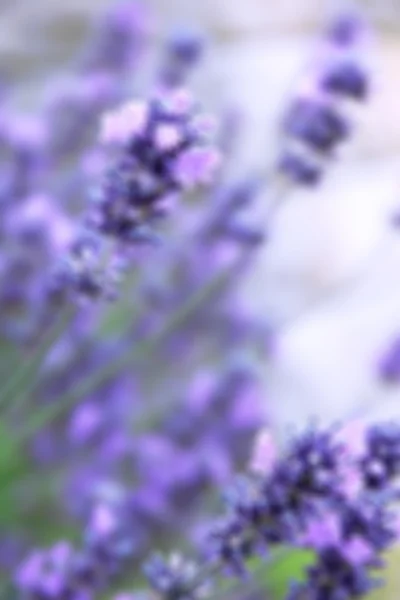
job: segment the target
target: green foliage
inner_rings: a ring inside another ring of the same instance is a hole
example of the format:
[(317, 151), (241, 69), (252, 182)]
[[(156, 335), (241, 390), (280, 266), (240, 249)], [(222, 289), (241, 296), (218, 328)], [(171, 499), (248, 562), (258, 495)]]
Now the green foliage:
[(27, 461), (23, 453), (19, 452), (13, 452), (14, 438), (9, 428), (7, 428), (4, 422), (0, 420), (0, 487), (1, 491), (0, 498), (0, 530), (11, 522), (16, 520), (18, 516), (16, 509), (17, 505), (13, 500), (13, 494), (14, 482), (18, 480), (27, 468)]
[(289, 584), (291, 580), (301, 581), (304, 580), (307, 567), (313, 563), (314, 559), (314, 552), (305, 550), (295, 550), (288, 548), (284, 548), (278, 552), (276, 558), (271, 565), (267, 565), (263, 570), (257, 571), (257, 578), (264, 589), (268, 590), (270, 597), (276, 600), (284, 599), (288, 589)]

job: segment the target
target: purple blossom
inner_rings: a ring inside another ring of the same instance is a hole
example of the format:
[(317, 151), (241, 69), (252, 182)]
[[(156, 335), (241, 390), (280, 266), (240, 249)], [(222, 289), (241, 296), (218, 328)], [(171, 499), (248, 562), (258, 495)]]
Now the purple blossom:
[[(270, 548), (280, 545), (308, 548), (315, 553), (315, 562), (307, 569), (305, 583), (293, 584), (288, 596), (290, 600), (310, 598), (331, 600), (363, 597), (379, 583), (372, 570), (382, 566), (382, 555), (398, 538), (398, 521), (392, 508), (393, 490), (398, 472), (398, 462), (384, 482), (385, 494), (372, 497), (373, 484), (365, 477), (357, 495), (349, 496), (344, 485), (350, 461), (354, 470), (363, 473), (364, 465), (374, 451), (386, 458), (396, 456), (395, 445), (399, 439), (398, 431), (385, 434), (386, 426), (365, 430), (365, 445), (361, 454), (348, 447), (337, 431), (312, 429), (292, 439), (282, 457), (271, 460), (270, 440), (265, 456), (267, 463), (265, 470), (259, 464), (252, 474), (239, 477), (225, 495), (226, 513), (211, 528), (205, 549), (205, 562), (197, 575), (182, 588), (174, 588), (173, 599), (190, 597), (189, 590), (195, 591), (200, 582), (211, 574), (214, 580), (217, 573), (225, 568), (232, 574), (241, 576), (245, 573), (247, 560), (252, 557), (268, 554)], [(168, 590), (157, 587), (159, 580), (153, 576), (149, 582), (165, 597), (169, 597)], [(259, 444), (256, 449), (258, 462), (264, 455)]]
[(78, 239), (58, 277), (59, 285), (69, 285), (81, 295), (93, 298), (102, 295), (112, 297), (116, 282), (129, 257), (132, 245), (147, 243), (155, 238), (152, 229), (153, 224), (168, 212), (183, 192), (202, 184), (211, 183), (220, 162), (219, 155), (209, 140), (210, 119), (198, 111), (191, 95), (184, 89), (159, 89), (148, 101), (130, 101), (103, 118), (100, 136), (102, 142), (108, 146), (115, 156), (110, 167), (106, 169), (102, 183), (94, 195), (91, 208), (86, 219), (88, 232)]
[(396, 423), (391, 423), (384, 426), (377, 425), (370, 428), (366, 435), (365, 450), (360, 460), (361, 471), (364, 479), (364, 485), (371, 490), (385, 490), (396, 477), (400, 467), (400, 426)]
[(350, 138), (354, 128), (354, 119), (349, 104), (366, 101), (370, 92), (369, 72), (360, 58), (361, 52), (357, 51), (366, 45), (365, 26), (358, 18), (345, 16), (339, 18), (327, 32), (325, 45), (320, 48), (315, 67), (311, 69), (299, 87), (299, 91), (285, 113), (281, 127), (285, 140), (284, 148), (278, 160), (278, 171), (292, 181), (308, 186), (316, 185), (321, 179), (327, 163), (336, 156), (340, 146)]

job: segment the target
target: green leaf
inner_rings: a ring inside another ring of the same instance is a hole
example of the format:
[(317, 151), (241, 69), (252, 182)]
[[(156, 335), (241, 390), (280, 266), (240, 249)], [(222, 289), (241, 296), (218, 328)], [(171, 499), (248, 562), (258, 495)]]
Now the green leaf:
[(6, 426), (4, 422), (0, 421), (0, 487), (1, 491), (0, 498), (0, 526), (8, 524), (17, 517), (16, 510), (17, 506), (13, 499), (13, 483), (19, 479), (22, 473), (26, 472), (27, 466), (27, 462), (22, 452), (13, 451), (14, 445), (14, 437), (10, 431)]
[(284, 599), (286, 597), (290, 581), (303, 581), (305, 577), (307, 568), (314, 562), (315, 556), (313, 552), (305, 550), (287, 548), (283, 548), (275, 557), (273, 556), (271, 564), (266, 563), (264, 568), (259, 568), (263, 559), (257, 559), (258, 566), (253, 563), (251, 567), (252, 572), (255, 572), (256, 577), (262, 588), (268, 590), (270, 597), (276, 600)]

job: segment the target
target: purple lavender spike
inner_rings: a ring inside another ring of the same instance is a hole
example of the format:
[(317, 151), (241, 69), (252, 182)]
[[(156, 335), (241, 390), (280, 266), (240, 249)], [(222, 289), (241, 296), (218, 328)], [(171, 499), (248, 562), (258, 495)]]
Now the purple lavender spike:
[(77, 289), (81, 295), (93, 298), (104, 295), (112, 298), (116, 280), (120, 277), (133, 247), (157, 241), (152, 228), (153, 223), (165, 217), (183, 193), (201, 185), (210, 183), (220, 163), (220, 156), (209, 139), (209, 127), (199, 126), (200, 121), (205, 122), (204, 115), (196, 109), (193, 98), (185, 89), (160, 89), (147, 101), (131, 101), (103, 117), (101, 129), (101, 140), (115, 157), (106, 172), (98, 190), (93, 194), (92, 205), (86, 220), (86, 232), (77, 241), (58, 278), (60, 289), (64, 285)]
[(314, 186), (321, 180), (327, 161), (336, 156), (338, 148), (352, 135), (354, 117), (349, 110), (349, 104), (367, 101), (370, 86), (369, 73), (360, 57), (366, 43), (366, 28), (364, 23), (355, 17), (346, 15), (336, 20), (326, 34), (325, 47), (321, 48), (315, 66), (309, 72), (302, 83), (296, 96), (286, 112), (281, 127), (286, 142), (278, 161), (277, 170), (290, 180), (306, 186)]

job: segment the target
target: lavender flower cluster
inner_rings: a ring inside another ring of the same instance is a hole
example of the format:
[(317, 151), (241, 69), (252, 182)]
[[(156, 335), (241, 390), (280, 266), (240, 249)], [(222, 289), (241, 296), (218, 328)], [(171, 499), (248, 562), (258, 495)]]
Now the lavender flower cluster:
[[(293, 438), (280, 456), (269, 435), (259, 436), (251, 467), (247, 466), (250, 446), (265, 417), (265, 398), (254, 357), (254, 347), (268, 351), (271, 332), (237, 304), (230, 292), (238, 287), (264, 237), (265, 224), (248, 225), (241, 215), (250, 209), (265, 181), (262, 173), (236, 180), (218, 168), (229, 160), (235, 137), (228, 114), (220, 114), (220, 129), (190, 91), (190, 76), (203, 55), (203, 41), (195, 31), (178, 31), (167, 42), (150, 93), (133, 95), (128, 86), (142, 61), (149, 34), (148, 14), (132, 0), (116, 4), (93, 32), (93, 42), (83, 49), (73, 77), (46, 92), (42, 108), (34, 116), (13, 115), (4, 98), (0, 107), (0, 140), (3, 159), (1, 193), (0, 334), (8, 355), (18, 357), (19, 368), (0, 394), (6, 460), (0, 460), (0, 486), (4, 486), (4, 501), (0, 505), (0, 584), (11, 571), (14, 596), (28, 600), (90, 600), (112, 594), (115, 600), (157, 596), (166, 600), (197, 600), (218, 591), (218, 576), (243, 575), (250, 559), (273, 561), (277, 547), (311, 551), (314, 561), (302, 582), (292, 584), (287, 600), (341, 600), (363, 597), (376, 585), (374, 571), (382, 566), (381, 554), (397, 542), (396, 483), (400, 465), (400, 429), (396, 426), (375, 426), (368, 430), (312, 429)], [(358, 18), (340, 18), (326, 34), (326, 51), (290, 105), (280, 127), (284, 143), (273, 174), (293, 184), (316, 186), (340, 145), (351, 137), (357, 105), (367, 100), (371, 81), (362, 57), (367, 28)], [(199, 532), (209, 528), (215, 490), (224, 489), (239, 467), (247, 470), (225, 494), (226, 512), (215, 522), (190, 562), (177, 551), (169, 560), (155, 554), (143, 569), (153, 591), (118, 593), (140, 581), (139, 566), (154, 546), (198, 544)], [(111, 305), (97, 301), (104, 298), (117, 300)]]
[(327, 33), (326, 40), (318, 52), (318, 59), (312, 69), (308, 70), (299, 88), (296, 99), (289, 108), (283, 119), (282, 128), (286, 138), (285, 148), (279, 160), (278, 169), (281, 174), (301, 185), (312, 186), (320, 182), (327, 164), (337, 156), (338, 148), (349, 139), (354, 129), (355, 113), (356, 104), (367, 101), (370, 89), (370, 80), (367, 66), (363, 57), (368, 40), (368, 33), (365, 27), (360, 21), (349, 16), (335, 22)]
[[(6, 181), (4, 235), (3, 303), (1, 333), (8, 352), (17, 353), (19, 364), (15, 377), (8, 377), (0, 401), (5, 424), (13, 431), (0, 477), (10, 484), (5, 501), (14, 507), (17, 520), (0, 527), (0, 573), (14, 569), (16, 586), (25, 594), (55, 595), (92, 585), (97, 590), (108, 586), (128, 563), (131, 569), (154, 540), (191, 529), (181, 516), (191, 510), (194, 530), (201, 517), (201, 497), (227, 480), (236, 464), (244, 460), (246, 447), (258, 424), (260, 390), (255, 371), (241, 351), (256, 331), (243, 315), (230, 313), (222, 295), (233, 282), (243, 261), (262, 238), (232, 223), (257, 192), (253, 181), (212, 181), (220, 157), (211, 140), (216, 126), (187, 89), (188, 77), (202, 55), (203, 43), (197, 32), (179, 31), (168, 40), (149, 100), (131, 100), (125, 77), (134, 75), (140, 55), (146, 46), (147, 24), (142, 8), (130, 0), (115, 6), (94, 31), (93, 43), (83, 50), (76, 76), (46, 91), (42, 110), (30, 118), (4, 116)], [(57, 531), (61, 522), (70, 532), (85, 528), (85, 539), (77, 555), (70, 540), (55, 544), (52, 551), (36, 551), (21, 562), (32, 544), (48, 543), (47, 531)], [(125, 265), (134, 267), (134, 281), (127, 276), (125, 295), (114, 309), (92, 301), (75, 304), (76, 291), (88, 300), (114, 294), (115, 277)], [(182, 207), (170, 224), (175, 236), (167, 232), (158, 245), (145, 249), (157, 236), (156, 225), (179, 201)], [(112, 522), (109, 494), (123, 499), (117, 534)], [(171, 351), (182, 357), (178, 366), (170, 362)], [(211, 203), (198, 188), (208, 185)], [(211, 351), (218, 357), (218, 366), (206, 356)], [(190, 195), (190, 205), (184, 207), (183, 194)], [(192, 335), (198, 335), (199, 344), (193, 348)], [(179, 240), (179, 244), (165, 242), (168, 237)], [(109, 319), (124, 323), (110, 327)], [(64, 573), (63, 583), (53, 573)], [(154, 386), (154, 370), (160, 373)], [(233, 319), (242, 325), (233, 329)]]
[(382, 424), (367, 429), (355, 426), (340, 431), (311, 429), (291, 440), (286, 452), (280, 458), (268, 433), (261, 434), (254, 459), (253, 472), (240, 478), (226, 493), (226, 514), (212, 526), (205, 548), (205, 558), (192, 566), (183, 559), (167, 562), (159, 556), (153, 557), (144, 568), (150, 583), (163, 599), (203, 598), (212, 592), (216, 574), (220, 572), (242, 576), (246, 571), (246, 564), (251, 558), (261, 557), (266, 561), (280, 545), (311, 550), (314, 557), (302, 583), (293, 582), (287, 596), (287, 600), (341, 600), (364, 597), (380, 583), (376, 573), (384, 564), (382, 554), (399, 540), (399, 520), (395, 505), (399, 495), (398, 482), (400, 463), (400, 427), (392, 424)]
[[(152, 239), (151, 225), (175, 206), (182, 192), (202, 184), (211, 183), (216, 168), (219, 162), (219, 155), (207, 141), (208, 137), (214, 126), (210, 117), (195, 110), (194, 98), (184, 89), (167, 89), (160, 89), (148, 102), (135, 101), (129, 102), (104, 117), (101, 132), (101, 141), (115, 150), (116, 155), (114, 164), (106, 171), (103, 183), (93, 197), (93, 206), (85, 220), (85, 228), (89, 231), (81, 236), (74, 246), (66, 275), (79, 292), (90, 297), (101, 295), (118, 272), (119, 261), (133, 244)], [(110, 248), (110, 239), (118, 248)]]

